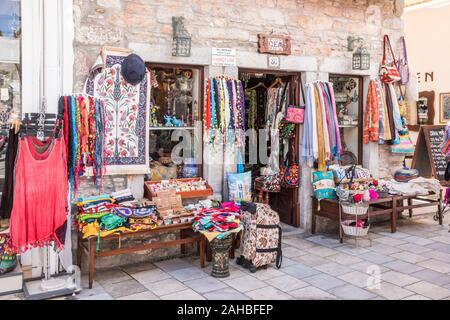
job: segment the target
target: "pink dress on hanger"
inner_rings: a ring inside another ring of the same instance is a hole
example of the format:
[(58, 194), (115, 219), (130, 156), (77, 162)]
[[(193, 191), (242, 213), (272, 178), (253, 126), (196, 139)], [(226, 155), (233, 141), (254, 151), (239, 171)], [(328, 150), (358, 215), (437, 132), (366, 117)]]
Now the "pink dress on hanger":
[(19, 138), (18, 154), (16, 160), (14, 198), (10, 224), (10, 231), (13, 248), (19, 253), (31, 248), (47, 246), (53, 242), (58, 249), (62, 248), (64, 243), (68, 205), (68, 194), (67, 165), (64, 138), (56, 139), (49, 139), (44, 142), (39, 142), (35, 137), (27, 137), (23, 139)]

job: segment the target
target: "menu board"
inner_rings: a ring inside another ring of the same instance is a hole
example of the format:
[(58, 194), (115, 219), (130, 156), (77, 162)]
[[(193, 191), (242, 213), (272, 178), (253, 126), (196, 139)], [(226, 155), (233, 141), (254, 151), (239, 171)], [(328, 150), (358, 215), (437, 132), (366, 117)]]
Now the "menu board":
[(412, 164), (412, 168), (419, 170), (419, 175), (426, 177), (433, 177), (439, 180), (443, 184), (447, 184), (444, 177), (447, 164), (446, 156), (441, 151), (440, 147), (444, 139), (445, 126), (425, 125), (426, 126), (421, 126), (418, 137)]

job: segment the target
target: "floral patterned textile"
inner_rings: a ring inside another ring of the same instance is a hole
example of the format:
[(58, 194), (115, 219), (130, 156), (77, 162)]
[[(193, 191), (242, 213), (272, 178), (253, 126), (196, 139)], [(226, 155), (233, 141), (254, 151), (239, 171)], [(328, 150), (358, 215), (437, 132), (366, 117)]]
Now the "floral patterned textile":
[[(272, 263), (276, 263), (277, 267), (281, 267), (281, 229), (278, 222), (280, 222), (278, 213), (271, 209), (269, 205), (258, 203), (243, 203), (241, 206), (241, 220), (244, 226), (243, 243), (242, 254), (243, 258), (250, 262), (256, 267), (263, 266)], [(250, 209), (252, 207), (255, 209)]]
[(105, 132), (106, 154), (107, 174), (115, 174), (117, 170), (111, 169), (111, 166), (127, 166), (128, 171), (130, 166), (138, 166), (133, 173), (148, 173), (148, 142), (147, 118), (150, 95), (150, 89), (151, 77), (149, 71), (142, 82), (137, 85), (131, 85), (121, 76), (121, 64), (126, 56), (122, 51), (116, 55), (113, 52), (105, 55), (104, 68), (93, 68), (87, 81), (85, 90), (88, 94), (103, 100), (105, 111)]

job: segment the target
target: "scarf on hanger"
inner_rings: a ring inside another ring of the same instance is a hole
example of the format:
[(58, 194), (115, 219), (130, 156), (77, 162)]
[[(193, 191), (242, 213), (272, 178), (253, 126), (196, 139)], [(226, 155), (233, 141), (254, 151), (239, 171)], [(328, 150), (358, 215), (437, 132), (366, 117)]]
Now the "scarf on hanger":
[(379, 124), (379, 116), (380, 112), (379, 107), (377, 90), (375, 85), (375, 81), (371, 80), (369, 84), (367, 97), (366, 100), (366, 107), (364, 120), (363, 137), (363, 143), (368, 145), (369, 141), (378, 142), (379, 134), (378, 130)]

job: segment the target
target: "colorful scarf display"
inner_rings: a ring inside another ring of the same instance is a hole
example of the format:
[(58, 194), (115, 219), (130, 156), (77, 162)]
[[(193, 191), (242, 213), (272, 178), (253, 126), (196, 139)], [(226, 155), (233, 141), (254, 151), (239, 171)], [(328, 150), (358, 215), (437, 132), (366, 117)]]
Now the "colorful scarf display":
[(193, 228), (195, 231), (218, 232), (221, 234), (217, 236), (218, 240), (224, 237), (229, 234), (229, 232), (239, 227), (240, 225), (240, 213), (239, 215), (240, 208), (233, 203), (223, 203), (221, 207), (219, 208), (202, 209), (194, 218)]
[(63, 118), (64, 124), (64, 130), (67, 130), (68, 134), (66, 138), (66, 143), (68, 159), (68, 174), (71, 193), (72, 197), (76, 196), (76, 192), (79, 182), (79, 178), (85, 174), (87, 167), (92, 167), (93, 178), (96, 186), (100, 189), (105, 165), (105, 115), (103, 105), (101, 101), (90, 96), (79, 95), (61, 97), (64, 102), (64, 114)]
[(331, 83), (322, 81), (318, 81), (306, 85), (306, 99), (302, 148), (302, 157), (312, 168), (314, 161), (318, 161), (319, 171), (324, 171), (326, 161), (339, 160), (342, 153), (342, 149), (333, 88)]
[(204, 117), (204, 130), (206, 138), (211, 144), (220, 140), (223, 142), (241, 144), (243, 141), (243, 132), (245, 129), (245, 100), (243, 84), (240, 80), (235, 80), (230, 78), (219, 76), (221, 77), (209, 78), (206, 82), (206, 89)]

